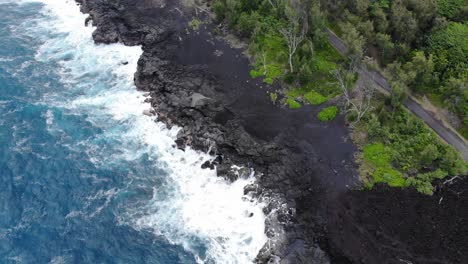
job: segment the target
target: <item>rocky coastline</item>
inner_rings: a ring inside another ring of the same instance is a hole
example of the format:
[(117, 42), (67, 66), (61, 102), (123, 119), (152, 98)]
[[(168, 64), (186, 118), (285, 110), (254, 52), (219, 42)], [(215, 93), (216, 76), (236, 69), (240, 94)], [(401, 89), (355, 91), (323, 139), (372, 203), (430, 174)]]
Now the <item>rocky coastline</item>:
[[(457, 239), (456, 232), (467, 232), (468, 210), (462, 208), (468, 204), (467, 180), (449, 188), (440, 182), (441, 189), (432, 197), (423, 196), (412, 190), (397, 190), (380, 186), (369, 192), (354, 191), (359, 184), (354, 158), (355, 148), (350, 139), (342, 116), (332, 123), (321, 123), (312, 119), (320, 109), (308, 106), (297, 110), (285, 109), (272, 104), (266, 91), (280, 88), (266, 85), (259, 80), (251, 79), (248, 73), (249, 63), (242, 50), (233, 48), (224, 40), (214, 35), (216, 25), (207, 23), (192, 31), (188, 26), (196, 11), (178, 1), (160, 0), (76, 0), (81, 6), (81, 11), (90, 15), (85, 23), (93, 23), (97, 30), (92, 35), (97, 44), (123, 43), (127, 45), (142, 45), (143, 51), (135, 77), (136, 88), (150, 93), (149, 100), (160, 121), (169, 126), (177, 125), (181, 127), (175, 147), (183, 149), (188, 146), (211, 154), (217, 158), (202, 165), (207, 169), (217, 169), (218, 174), (232, 180), (250, 174), (252, 168), (257, 176), (257, 185), (246, 187), (245, 192), (269, 202), (264, 211), (268, 217), (265, 232), (272, 242), (263, 248), (256, 259), (257, 263), (401, 263), (462, 263), (468, 259), (463, 247), (468, 243), (466, 236)], [(447, 226), (440, 234), (432, 226)], [(431, 244), (425, 240), (432, 235), (437, 240)], [(418, 220), (419, 214), (427, 216), (421, 225)], [(242, 166), (242, 169), (233, 169), (233, 165)], [(450, 216), (459, 218), (454, 223)], [(405, 231), (400, 232), (396, 225)]]

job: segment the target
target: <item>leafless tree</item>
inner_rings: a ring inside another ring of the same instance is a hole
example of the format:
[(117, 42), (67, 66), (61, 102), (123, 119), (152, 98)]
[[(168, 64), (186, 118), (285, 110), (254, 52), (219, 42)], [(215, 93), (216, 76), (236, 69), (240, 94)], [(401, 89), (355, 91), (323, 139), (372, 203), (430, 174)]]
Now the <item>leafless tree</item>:
[(358, 66), (357, 61), (352, 60), (348, 69), (343, 69), (335, 70), (333, 73), (336, 79), (343, 94), (345, 101), (345, 107), (347, 112), (352, 112), (356, 114), (356, 120), (352, 125), (357, 123), (369, 112), (373, 109), (372, 100), (375, 94), (376, 89), (373, 80), (366, 77), (360, 77), (357, 82), (353, 90), (353, 80), (361, 67), (366, 67), (364, 66)]
[(288, 60), (291, 72), (294, 72), (293, 63), (293, 58), (296, 51), (299, 45), (301, 44), (305, 37), (306, 29), (305, 22), (301, 21), (305, 16), (303, 15), (304, 11), (300, 9), (300, 5), (296, 5), (290, 0), (286, 6), (285, 12), (287, 17), (288, 17), (288, 21), (286, 26), (280, 29), (280, 32), (283, 36), (288, 46), (289, 59)]

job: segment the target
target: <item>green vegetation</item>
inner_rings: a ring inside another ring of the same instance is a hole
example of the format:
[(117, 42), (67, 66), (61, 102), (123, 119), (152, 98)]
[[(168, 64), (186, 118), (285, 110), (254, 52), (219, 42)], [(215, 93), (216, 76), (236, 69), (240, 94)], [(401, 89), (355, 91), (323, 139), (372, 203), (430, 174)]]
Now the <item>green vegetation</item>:
[[(367, 187), (372, 187), (375, 182), (383, 182), (395, 187), (413, 186), (419, 191), (429, 195), (433, 193), (432, 180), (458, 175), (467, 175), (467, 165), (453, 148), (444, 144), (424, 123), (402, 108), (401, 103), (407, 92), (427, 96), (437, 105), (449, 109), (460, 121), (459, 131), (468, 138), (468, 91), (466, 87), (468, 80), (468, 25), (466, 21), (468, 8), (465, 0), (437, 0), (433, 1), (419, 0), (382, 0), (328, 1), (322, 0), (322, 7), (327, 10), (329, 22), (349, 47), (349, 56), (358, 60), (364, 59), (364, 55), (371, 56), (375, 62), (367, 61), (375, 67), (383, 67), (392, 87), (393, 91), (389, 98), (368, 96), (372, 103), (370, 109), (358, 123), (356, 116), (361, 108), (355, 103), (359, 97), (344, 95), (347, 100), (348, 120), (354, 121), (354, 140), (363, 150), (360, 171)], [(341, 78), (342, 91), (349, 91), (353, 90), (346, 83), (348, 72), (337, 76)]]
[[(291, 98), (306, 97), (306, 103), (319, 104), (340, 93), (331, 71), (336, 70), (343, 59), (327, 41), (326, 36), (323, 31), (325, 26), (325, 19), (320, 10), (318, 2), (310, 1), (299, 2), (280, 0), (257, 0), (253, 1), (239, 0), (214, 0), (212, 7), (218, 20), (224, 22), (241, 37), (248, 39), (249, 45), (248, 50), (254, 61), (253, 69), (249, 74), (254, 78), (262, 77), (265, 83), (271, 84), (276, 80), (283, 81), (293, 87), (301, 86), (301, 89), (293, 89), (297, 94)], [(309, 94), (313, 91), (321, 95)], [(291, 106), (291, 99), (287, 103)], [(298, 105), (293, 103), (294, 107)]]
[(189, 21), (188, 25), (191, 29), (195, 31), (198, 30), (203, 23), (201, 20), (195, 18), (190, 21)]
[(318, 113), (318, 119), (323, 122), (328, 121), (334, 120), (338, 112), (338, 108), (335, 106), (331, 106), (325, 108)]
[(386, 75), (390, 78), (392, 87), (397, 86), (404, 91), (410, 91), (416, 94), (423, 95), (431, 94), (442, 102), (442, 106), (450, 111), (460, 120), (452, 124), (468, 139), (468, 94), (466, 86), (468, 82), (468, 3), (464, 0), (396, 0), (392, 1), (384, 0), (366, 0), (328, 1), (322, 0), (322, 5), (329, 15), (330, 24), (339, 29), (337, 32), (350, 48), (350, 52), (361, 57), (365, 54), (373, 57), (382, 67), (386, 67)]
[(324, 96), (317, 92), (313, 90), (309, 92), (305, 94), (304, 93), (304, 98), (312, 105), (318, 105), (323, 103), (327, 101), (328, 100), (327, 97)]
[(467, 17), (466, 16), (468, 9), (466, 0), (436, 0), (437, 10), (439, 15), (443, 17), (446, 17), (450, 19), (459, 20), (463, 20), (463, 16)]
[(366, 184), (371, 187), (374, 183), (383, 182), (393, 187), (404, 187), (407, 185), (402, 173), (394, 169), (391, 164), (391, 159), (392, 157), (388, 148), (387, 148), (381, 143), (376, 143), (374, 144), (370, 144), (365, 146), (363, 152), (364, 157), (365, 161), (369, 164), (371, 169), (370, 174), (373, 180), (367, 180)]
[[(379, 181), (394, 187), (413, 187), (424, 194), (432, 194), (432, 181), (446, 177), (467, 174), (467, 165), (454, 149), (444, 144), (424, 123), (402, 108), (401, 103), (407, 92), (426, 95), (438, 105), (449, 109), (461, 122), (460, 131), (468, 137), (468, 73), (467, 8), (465, 0), (352, 0), (338, 1), (316, 0), (213, 0), (212, 8), (219, 22), (223, 22), (249, 44), (248, 52), (254, 64), (250, 74), (253, 78), (262, 78), (265, 83), (271, 84), (276, 81), (281, 81), (291, 87), (286, 92), (282, 103), (292, 109), (300, 108), (302, 103), (319, 105), (336, 96), (342, 95), (347, 118), (353, 128), (355, 141), (363, 151), (360, 155), (361, 167), (360, 171), (366, 186), (370, 188)], [(364, 81), (359, 82), (357, 78), (357, 63), (363, 61), (375, 68), (384, 68), (392, 88), (392, 94), (388, 97), (375, 95), (375, 89)], [(345, 41), (349, 48), (349, 55), (345, 60), (329, 43), (324, 30), (327, 24)], [(338, 112), (336, 105), (323, 109), (317, 116), (320, 121), (334, 120)], [(269, 93), (273, 104), (278, 100), (278, 93)], [(348, 70), (345, 64), (351, 64)]]
[(287, 103), (290, 109), (297, 109), (301, 107), (300, 103), (291, 98), (288, 98), (287, 101)]
[(377, 182), (384, 182), (395, 187), (413, 186), (421, 192), (432, 195), (432, 181), (451, 175), (466, 175), (468, 167), (453, 148), (441, 142), (435, 134), (420, 120), (416, 118), (401, 107), (390, 108), (391, 106), (378, 101), (375, 111), (363, 121), (364, 126), (357, 127), (355, 133), (364, 133), (368, 136), (364, 142), (363, 152), (364, 162), (361, 172), (366, 178), (366, 185), (371, 186)]
[(270, 93), (270, 98), (273, 104), (276, 104), (276, 102), (278, 98), (278, 94), (273, 92), (274, 93)]

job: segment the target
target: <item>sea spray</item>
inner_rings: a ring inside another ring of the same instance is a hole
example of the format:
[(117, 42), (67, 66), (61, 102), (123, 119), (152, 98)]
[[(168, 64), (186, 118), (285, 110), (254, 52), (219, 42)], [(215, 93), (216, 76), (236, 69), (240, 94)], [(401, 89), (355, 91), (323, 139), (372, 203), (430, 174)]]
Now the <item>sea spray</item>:
[[(143, 156), (165, 171), (166, 177), (159, 186), (149, 186), (151, 197), (134, 203), (126, 208), (120, 217), (122, 224), (132, 225), (135, 229), (149, 230), (173, 243), (181, 245), (194, 254), (200, 263), (251, 263), (266, 242), (264, 205), (251, 197), (244, 195), (244, 186), (255, 181), (254, 177), (243, 178), (231, 183), (216, 175), (216, 171), (200, 168), (203, 162), (214, 157), (188, 149), (182, 151), (173, 146), (178, 127), (167, 129), (164, 124), (155, 122), (155, 118), (141, 114), (151, 106), (144, 102), (145, 96), (136, 90), (133, 83), (133, 76), (141, 51), (141, 47), (127, 47), (121, 44), (103, 45), (94, 45), (91, 35), (94, 28), (83, 26), (86, 16), (80, 13), (79, 8), (73, 1), (43, 0), (45, 19), (35, 21), (36, 25), (29, 29), (44, 36), (44, 44), (36, 56), (39, 61), (56, 61), (61, 67), (60, 76), (72, 100), (60, 100), (61, 93), (49, 95), (44, 103), (53, 104), (76, 113), (86, 114), (90, 123), (103, 129), (103, 133), (100, 137), (115, 138), (121, 147), (120, 152), (109, 155), (101, 154), (99, 149), (89, 148), (88, 156), (92, 157), (94, 162), (104, 166), (118, 166), (118, 160), (137, 160)], [(124, 124), (127, 129), (123, 131), (113, 129), (113, 122)], [(112, 197), (125, 192), (125, 189), (111, 191)], [(130, 179), (141, 177), (151, 177), (151, 175), (129, 175)], [(48, 112), (51, 127), (53, 124), (53, 116)]]

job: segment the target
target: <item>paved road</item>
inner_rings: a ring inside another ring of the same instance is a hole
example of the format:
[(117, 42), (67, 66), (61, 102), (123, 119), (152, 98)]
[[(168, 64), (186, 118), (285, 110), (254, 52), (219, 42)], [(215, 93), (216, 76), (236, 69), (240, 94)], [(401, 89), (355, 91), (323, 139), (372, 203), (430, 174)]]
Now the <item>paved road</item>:
[[(459, 151), (463, 157), (465, 161), (468, 161), (468, 146), (463, 139), (450, 128), (446, 127), (444, 123), (434, 117), (432, 113), (426, 110), (417, 102), (411, 98), (407, 98), (403, 103), (403, 105), (421, 119), (431, 128), (445, 141)], [(391, 92), (391, 88), (386, 78), (377, 72), (360, 69), (359, 72), (362, 78), (366, 78), (367, 80), (371, 80), (386, 91)], [(327, 29), (328, 36), (332, 46), (336, 49), (344, 56), (347, 52), (347, 48), (343, 41), (336, 36), (333, 32)]]

